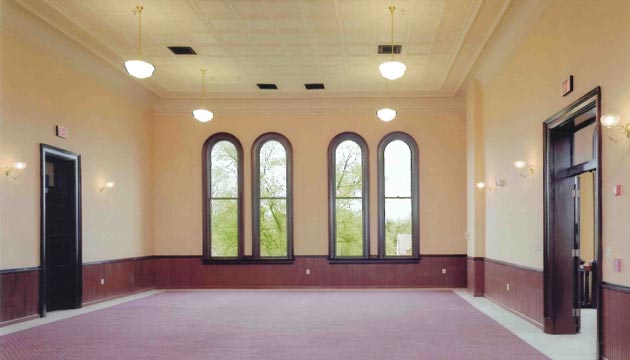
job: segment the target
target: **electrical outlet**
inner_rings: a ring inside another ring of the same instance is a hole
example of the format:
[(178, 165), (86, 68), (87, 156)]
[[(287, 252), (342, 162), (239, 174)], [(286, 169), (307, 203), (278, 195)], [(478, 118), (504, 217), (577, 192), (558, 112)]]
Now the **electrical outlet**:
[(310, 269), (306, 269), (306, 275), (310, 275)]
[(442, 274), (446, 274), (447, 273), (447, 269), (445, 268), (442, 269)]
[(103, 285), (104, 285), (105, 281), (104, 278), (101, 278), (100, 280), (100, 284)]
[(506, 290), (509, 291), (510, 291), (510, 285), (508, 282), (506, 285)]

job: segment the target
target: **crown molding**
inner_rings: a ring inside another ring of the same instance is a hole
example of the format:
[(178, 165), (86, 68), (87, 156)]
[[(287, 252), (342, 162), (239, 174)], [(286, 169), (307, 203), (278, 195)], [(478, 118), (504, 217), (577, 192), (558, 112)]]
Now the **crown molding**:
[[(1, 0), (1, 11), (0, 28), (13, 35), (25, 40), (40, 50), (58, 59), (92, 78), (103, 86), (124, 96), (144, 108), (149, 108), (160, 98), (124, 73), (122, 59), (119, 63), (118, 69), (109, 61), (99, 56), (108, 50), (95, 44), (94, 50), (83, 41), (87, 35), (77, 30), (71, 34), (67, 31), (62, 31), (59, 27), (52, 25), (61, 23), (65, 18), (56, 11), (47, 6), (43, 1), (33, 0)], [(65, 29), (72, 28), (72, 24), (65, 20)]]
[[(383, 107), (385, 101), (381, 98), (313, 98), (309, 99), (297, 98), (290, 99), (278, 98), (220, 99), (163, 99), (153, 105), (153, 112), (157, 115), (185, 115), (190, 116), (192, 110), (201, 106), (213, 111), (216, 115), (227, 114), (231, 117), (256, 117), (270, 115), (298, 115), (302, 118), (310, 116), (319, 117), (324, 114), (349, 114), (361, 116), (366, 115), (374, 115), (375, 111)], [(461, 97), (435, 97), (433, 98), (392, 98), (389, 102), (401, 115), (405, 113), (440, 114), (452, 113), (463, 114), (465, 110), (465, 100)]]
[(540, 20), (553, 0), (530, 0), (526, 1), (511, 1), (501, 20), (468, 75), (466, 79), (459, 88), (458, 93), (461, 95), (466, 88), (468, 83), (473, 79), (478, 79), (482, 85), (487, 84), (511, 57), (533, 28)]

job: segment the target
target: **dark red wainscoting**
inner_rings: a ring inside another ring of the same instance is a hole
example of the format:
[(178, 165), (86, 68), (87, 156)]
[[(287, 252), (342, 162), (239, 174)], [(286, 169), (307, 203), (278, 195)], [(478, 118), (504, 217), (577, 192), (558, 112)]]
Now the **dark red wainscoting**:
[[(151, 257), (143, 257), (141, 258), (136, 258), (90, 263), (85, 263), (83, 267), (83, 303), (87, 304), (127, 295), (137, 292), (155, 288), (154, 265), (155, 260)], [(103, 278), (104, 284), (100, 283)]]
[[(204, 265), (199, 256), (166, 256), (146, 257), (87, 263), (83, 264), (83, 303), (88, 304), (156, 288), (275, 288), (308, 287), (440, 287), (445, 288), (466, 287), (466, 257), (461, 255), (426, 255), (417, 263), (331, 264), (325, 256), (298, 256), (293, 264), (238, 264)], [(7, 270), (0, 272), (0, 301), (2, 305), (0, 315), (0, 327), (19, 320), (37, 316), (39, 295), (39, 270), (35, 268)], [(308, 268), (311, 275), (305, 274)], [(441, 273), (446, 268), (446, 274)]]
[[(486, 297), (522, 315), (541, 327), (543, 322), (543, 275), (542, 270), (533, 269), (485, 258), (484, 271), (484, 293)], [(508, 291), (507, 287), (508, 283), (510, 287)]]
[(27, 269), (9, 271), (0, 273), (0, 326), (5, 326), (17, 321), (38, 317), (39, 286), (39, 269), (35, 268)]
[[(415, 264), (392, 263), (388, 264), (330, 264), (325, 256), (298, 256), (294, 263), (289, 265), (269, 264), (222, 264), (204, 265), (199, 257), (166, 257), (156, 259), (157, 288), (278, 288), (301, 287), (353, 287), (357, 288), (370, 287), (466, 287), (466, 256), (423, 256), (420, 262)], [(442, 269), (446, 269), (446, 274), (442, 274)], [(308, 268), (310, 275), (305, 274)]]
[(469, 257), (467, 260), (467, 281), (468, 291), (476, 297), (480, 297), (484, 295), (484, 259), (479, 257)]
[(621, 286), (609, 284), (602, 284), (602, 333), (603, 343), (602, 356), (609, 360), (625, 360), (630, 359), (630, 287)]

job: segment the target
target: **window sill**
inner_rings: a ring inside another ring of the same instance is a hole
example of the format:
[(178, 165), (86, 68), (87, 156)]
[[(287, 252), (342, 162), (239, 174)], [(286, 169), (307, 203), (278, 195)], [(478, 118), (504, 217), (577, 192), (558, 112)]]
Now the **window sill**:
[(330, 264), (412, 264), (419, 263), (420, 259), (419, 257), (412, 257), (390, 258), (378, 258), (329, 258), (328, 260)]
[(259, 264), (268, 265), (290, 265), (294, 263), (295, 259), (293, 258), (254, 258), (250, 256), (249, 257), (235, 258), (213, 258), (209, 259), (205, 258), (202, 261), (204, 265), (261, 265)]

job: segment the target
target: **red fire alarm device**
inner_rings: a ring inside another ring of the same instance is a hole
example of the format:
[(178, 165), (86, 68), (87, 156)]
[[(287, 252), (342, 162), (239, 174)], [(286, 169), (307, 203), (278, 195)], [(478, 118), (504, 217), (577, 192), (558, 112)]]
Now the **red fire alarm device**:
[(615, 196), (619, 196), (623, 195), (623, 189), (622, 185), (616, 185), (614, 188), (614, 194)]
[(61, 126), (57, 125), (56, 128), (56, 136), (66, 139), (68, 138), (68, 128)]

